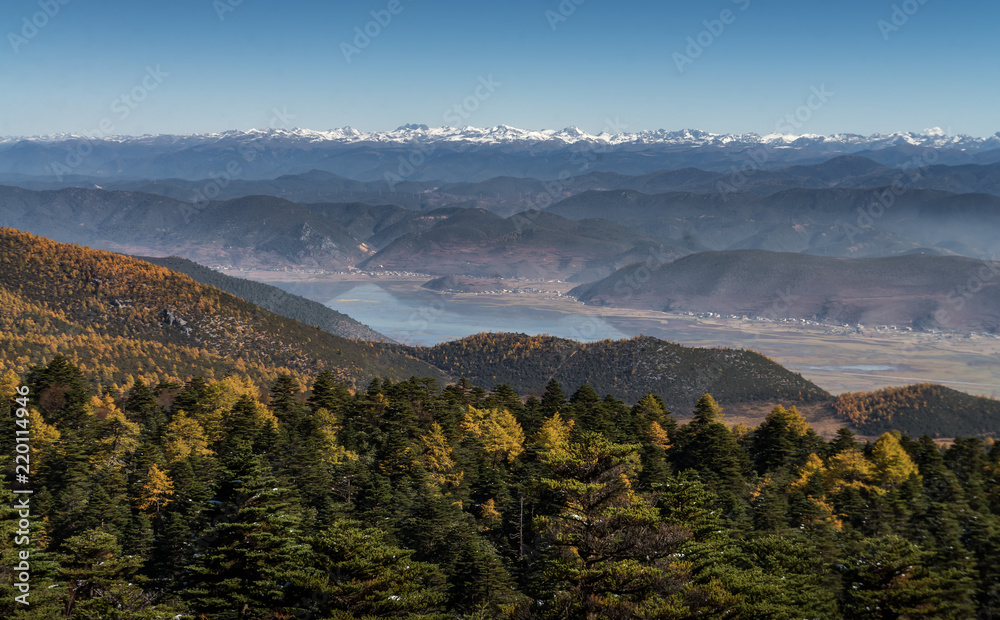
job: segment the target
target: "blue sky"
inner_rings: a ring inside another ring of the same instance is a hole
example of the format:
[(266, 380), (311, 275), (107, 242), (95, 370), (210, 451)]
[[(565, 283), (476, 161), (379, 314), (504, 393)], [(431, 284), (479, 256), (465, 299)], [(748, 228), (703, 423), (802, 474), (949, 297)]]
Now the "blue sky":
[[(772, 132), (793, 114), (795, 133), (918, 131), (936, 125), (951, 133), (990, 135), (1000, 130), (998, 6), (997, 2), (761, 0), (638, 1), (582, 0), (367, 0), (347, 2), (240, 0), (100, 0), (7, 0), (0, 22), (0, 135), (29, 135), (67, 132), (131, 134), (182, 133), (285, 125), (324, 129), (349, 125), (366, 131), (391, 129), (405, 123), (490, 125), (505, 124), (532, 129), (576, 127), (599, 133), (614, 119), (626, 130), (695, 128), (719, 132)], [(356, 40), (356, 28), (376, 35)], [(492, 76), (493, 87), (476, 89)], [(813, 89), (828, 93), (821, 103)]]

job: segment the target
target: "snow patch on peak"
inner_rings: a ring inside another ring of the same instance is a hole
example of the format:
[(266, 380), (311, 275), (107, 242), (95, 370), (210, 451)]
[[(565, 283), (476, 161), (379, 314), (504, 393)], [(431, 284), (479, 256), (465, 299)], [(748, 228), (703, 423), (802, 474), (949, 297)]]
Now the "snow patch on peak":
[(900, 145), (959, 148), (973, 150), (1000, 148), (1000, 132), (988, 137), (973, 137), (965, 135), (949, 135), (938, 126), (918, 132), (897, 132), (867, 135), (844, 133), (830, 135), (769, 133), (763, 136), (755, 133), (735, 134), (719, 134), (691, 128), (676, 130), (657, 129), (632, 132), (591, 134), (575, 126), (558, 129), (527, 130), (504, 124), (483, 128), (471, 126), (455, 127), (433, 127), (423, 124), (405, 124), (393, 130), (365, 132), (348, 126), (320, 131), (302, 128), (262, 128), (182, 135), (110, 136), (97, 138), (76, 134), (61, 134), (27, 137), (0, 137), (0, 143), (7, 147), (22, 142), (54, 143), (81, 140), (139, 144), (147, 143), (192, 144), (212, 142), (243, 142), (258, 141), (293, 147), (297, 144), (361, 145), (422, 144), (447, 144), (469, 146), (527, 146), (544, 149), (558, 149), (578, 144), (623, 145), (638, 147), (671, 146), (696, 148), (701, 147), (751, 146), (763, 144), (787, 147), (802, 147), (819, 144), (829, 149), (844, 146), (854, 149), (877, 149)]

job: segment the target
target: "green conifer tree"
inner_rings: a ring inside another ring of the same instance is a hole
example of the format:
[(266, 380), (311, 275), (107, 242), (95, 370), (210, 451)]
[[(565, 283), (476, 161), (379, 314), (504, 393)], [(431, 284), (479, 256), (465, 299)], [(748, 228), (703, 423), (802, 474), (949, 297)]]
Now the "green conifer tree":
[(301, 510), (290, 490), (280, 486), (262, 457), (251, 454), (248, 443), (244, 442), (229, 453), (214, 524), (203, 535), (204, 544), (191, 560), (182, 597), (193, 614), (205, 614), (214, 620), (242, 620), (274, 618), (278, 612), (291, 615), (301, 607), (300, 602), (308, 590), (309, 573), (305, 566), (310, 547), (303, 542), (304, 533), (300, 530)]

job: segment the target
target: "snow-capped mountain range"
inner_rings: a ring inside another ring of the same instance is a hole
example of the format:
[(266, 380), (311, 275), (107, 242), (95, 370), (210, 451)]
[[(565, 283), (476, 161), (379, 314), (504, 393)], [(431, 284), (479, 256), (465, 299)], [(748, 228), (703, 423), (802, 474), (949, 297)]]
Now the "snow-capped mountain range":
[(692, 129), (673, 131), (662, 129), (633, 132), (591, 134), (573, 126), (558, 130), (529, 130), (503, 125), (486, 128), (468, 126), (459, 128), (409, 124), (390, 131), (365, 132), (349, 127), (320, 131), (300, 128), (284, 129), (258, 129), (176, 135), (166, 134), (135, 136), (93, 136), (66, 133), (42, 136), (0, 137), (0, 145), (25, 141), (45, 143), (90, 140), (115, 143), (152, 144), (171, 144), (211, 143), (223, 141), (249, 141), (286, 142), (292, 145), (310, 144), (393, 145), (427, 144), (496, 146), (501, 145), (547, 145), (557, 148), (583, 143), (613, 146), (668, 146), (691, 147), (752, 145), (763, 144), (778, 146), (829, 146), (856, 149), (875, 149), (904, 145), (971, 150), (1000, 148), (1000, 131), (991, 136), (981, 137), (947, 133), (938, 127), (918, 132), (900, 132), (867, 135), (844, 133), (828, 135), (810, 134), (721, 134)]
[(1000, 133), (986, 137), (953, 135), (940, 129), (868, 135), (720, 134), (697, 130), (588, 133), (574, 126), (559, 130), (526, 130), (504, 125), (487, 128), (430, 127), (410, 124), (391, 131), (365, 132), (348, 127), (323, 131), (275, 128), (180, 135), (96, 136), (72, 134), (0, 138), (0, 183), (30, 177), (62, 183), (74, 179), (210, 179), (219, 178), (266, 179), (318, 170), (354, 180), (388, 182), (393, 186), (401, 180), (472, 182), (500, 176), (543, 179), (569, 178), (594, 171), (632, 175), (687, 168), (726, 173), (821, 163), (843, 155), (860, 155), (887, 167), (1000, 163)]

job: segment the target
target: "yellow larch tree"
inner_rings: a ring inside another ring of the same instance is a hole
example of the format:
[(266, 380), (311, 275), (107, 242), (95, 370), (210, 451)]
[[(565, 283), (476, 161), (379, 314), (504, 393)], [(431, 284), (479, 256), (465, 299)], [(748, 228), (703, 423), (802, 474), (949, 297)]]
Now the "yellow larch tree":
[[(206, 388), (206, 392), (203, 402), (199, 404), (198, 412), (189, 412), (202, 426), (210, 442), (220, 441), (224, 435), (224, 419), (241, 397), (248, 396), (259, 405), (260, 390), (249, 377), (228, 377), (213, 382)], [(264, 414), (266, 408), (261, 405), (257, 408), (263, 423)], [(276, 429), (278, 420), (274, 419), (272, 423)], [(268, 412), (269, 417), (274, 417)]]
[(811, 453), (800, 469), (799, 478), (792, 482), (792, 488), (802, 488), (807, 486), (816, 475), (824, 476), (826, 472), (826, 468), (823, 463), (822, 459), (814, 453)]
[(549, 453), (565, 453), (569, 447), (570, 443), (570, 439), (574, 424), (574, 420), (564, 420), (557, 411), (550, 417), (545, 419), (543, 423), (533, 438), (533, 443), (537, 444), (541, 449)]
[(876, 472), (876, 482), (883, 487), (895, 487), (906, 481), (911, 475), (918, 474), (918, 468), (907, 453), (895, 433), (885, 433), (875, 443), (872, 450), (872, 459)]
[(439, 423), (433, 422), (428, 433), (419, 436), (424, 448), (423, 458), (430, 476), (435, 483), (441, 486), (458, 486), (465, 475), (463, 471), (454, 472), (456, 463), (453, 457), (453, 450), (446, 437), (443, 429)]
[(174, 492), (173, 483), (167, 473), (163, 471), (154, 463), (148, 471), (146, 483), (142, 487), (139, 505), (139, 509), (158, 515), (161, 509), (169, 503)]
[(128, 420), (124, 412), (117, 407), (112, 396), (108, 392), (98, 396), (93, 396), (90, 403), (92, 414), (100, 420), (98, 427), (97, 449), (91, 458), (91, 462), (100, 465), (107, 464), (114, 468), (121, 468), (126, 462), (128, 457), (138, 448), (140, 429), (139, 425)]
[(654, 445), (666, 451), (671, 445), (668, 434), (664, 428), (657, 422), (653, 420), (648, 431), (650, 442)]
[[(818, 497), (808, 493), (805, 499), (807, 503), (813, 507), (811, 511), (803, 510), (801, 527), (810, 530), (823, 526), (831, 527), (837, 531), (842, 531), (843, 523), (834, 512), (833, 508), (821, 493)], [(792, 482), (791, 490), (806, 492), (812, 482), (817, 476), (821, 481), (829, 479), (828, 471), (821, 458), (813, 452), (799, 470), (799, 477)]]
[(43, 462), (52, 451), (60, 448), (61, 433), (54, 425), (50, 425), (45, 422), (40, 412), (35, 407), (29, 407), (29, 413), (30, 427), (32, 431), (32, 447), (31, 464), (33, 469), (37, 470), (41, 468)]
[(871, 489), (881, 492), (880, 488), (870, 486), (876, 475), (875, 467), (859, 450), (851, 449), (837, 454), (829, 459), (824, 480), (827, 490), (834, 493), (846, 487), (854, 487), (860, 490)]
[(495, 500), (492, 498), (482, 504), (480, 514), (480, 518), (483, 530), (488, 530), (498, 525), (502, 522), (502, 515), (496, 507)]
[(465, 433), (477, 436), (482, 443), (484, 449), (496, 463), (502, 460), (511, 461), (523, 452), (524, 436), (523, 430), (513, 415), (507, 409), (479, 409), (469, 406), (462, 423), (462, 428)]
[(164, 432), (164, 451), (169, 463), (174, 463), (193, 456), (204, 457), (210, 456), (215, 453), (208, 447), (209, 443), (202, 426), (194, 419), (188, 416), (181, 409), (165, 427)]
[(765, 422), (771, 422), (775, 423), (780, 422), (787, 428), (799, 436), (805, 436), (811, 427), (794, 405), (787, 409), (778, 404), (766, 417)]
[(339, 465), (349, 461), (358, 461), (358, 454), (343, 447), (339, 442), (337, 437), (340, 426), (335, 415), (325, 408), (319, 408), (314, 415), (314, 421), (321, 439), (321, 459), (329, 465)]
[(0, 378), (0, 397), (8, 401), (15, 397), (16, 389), (20, 384), (20, 378), (13, 370), (7, 369)]

